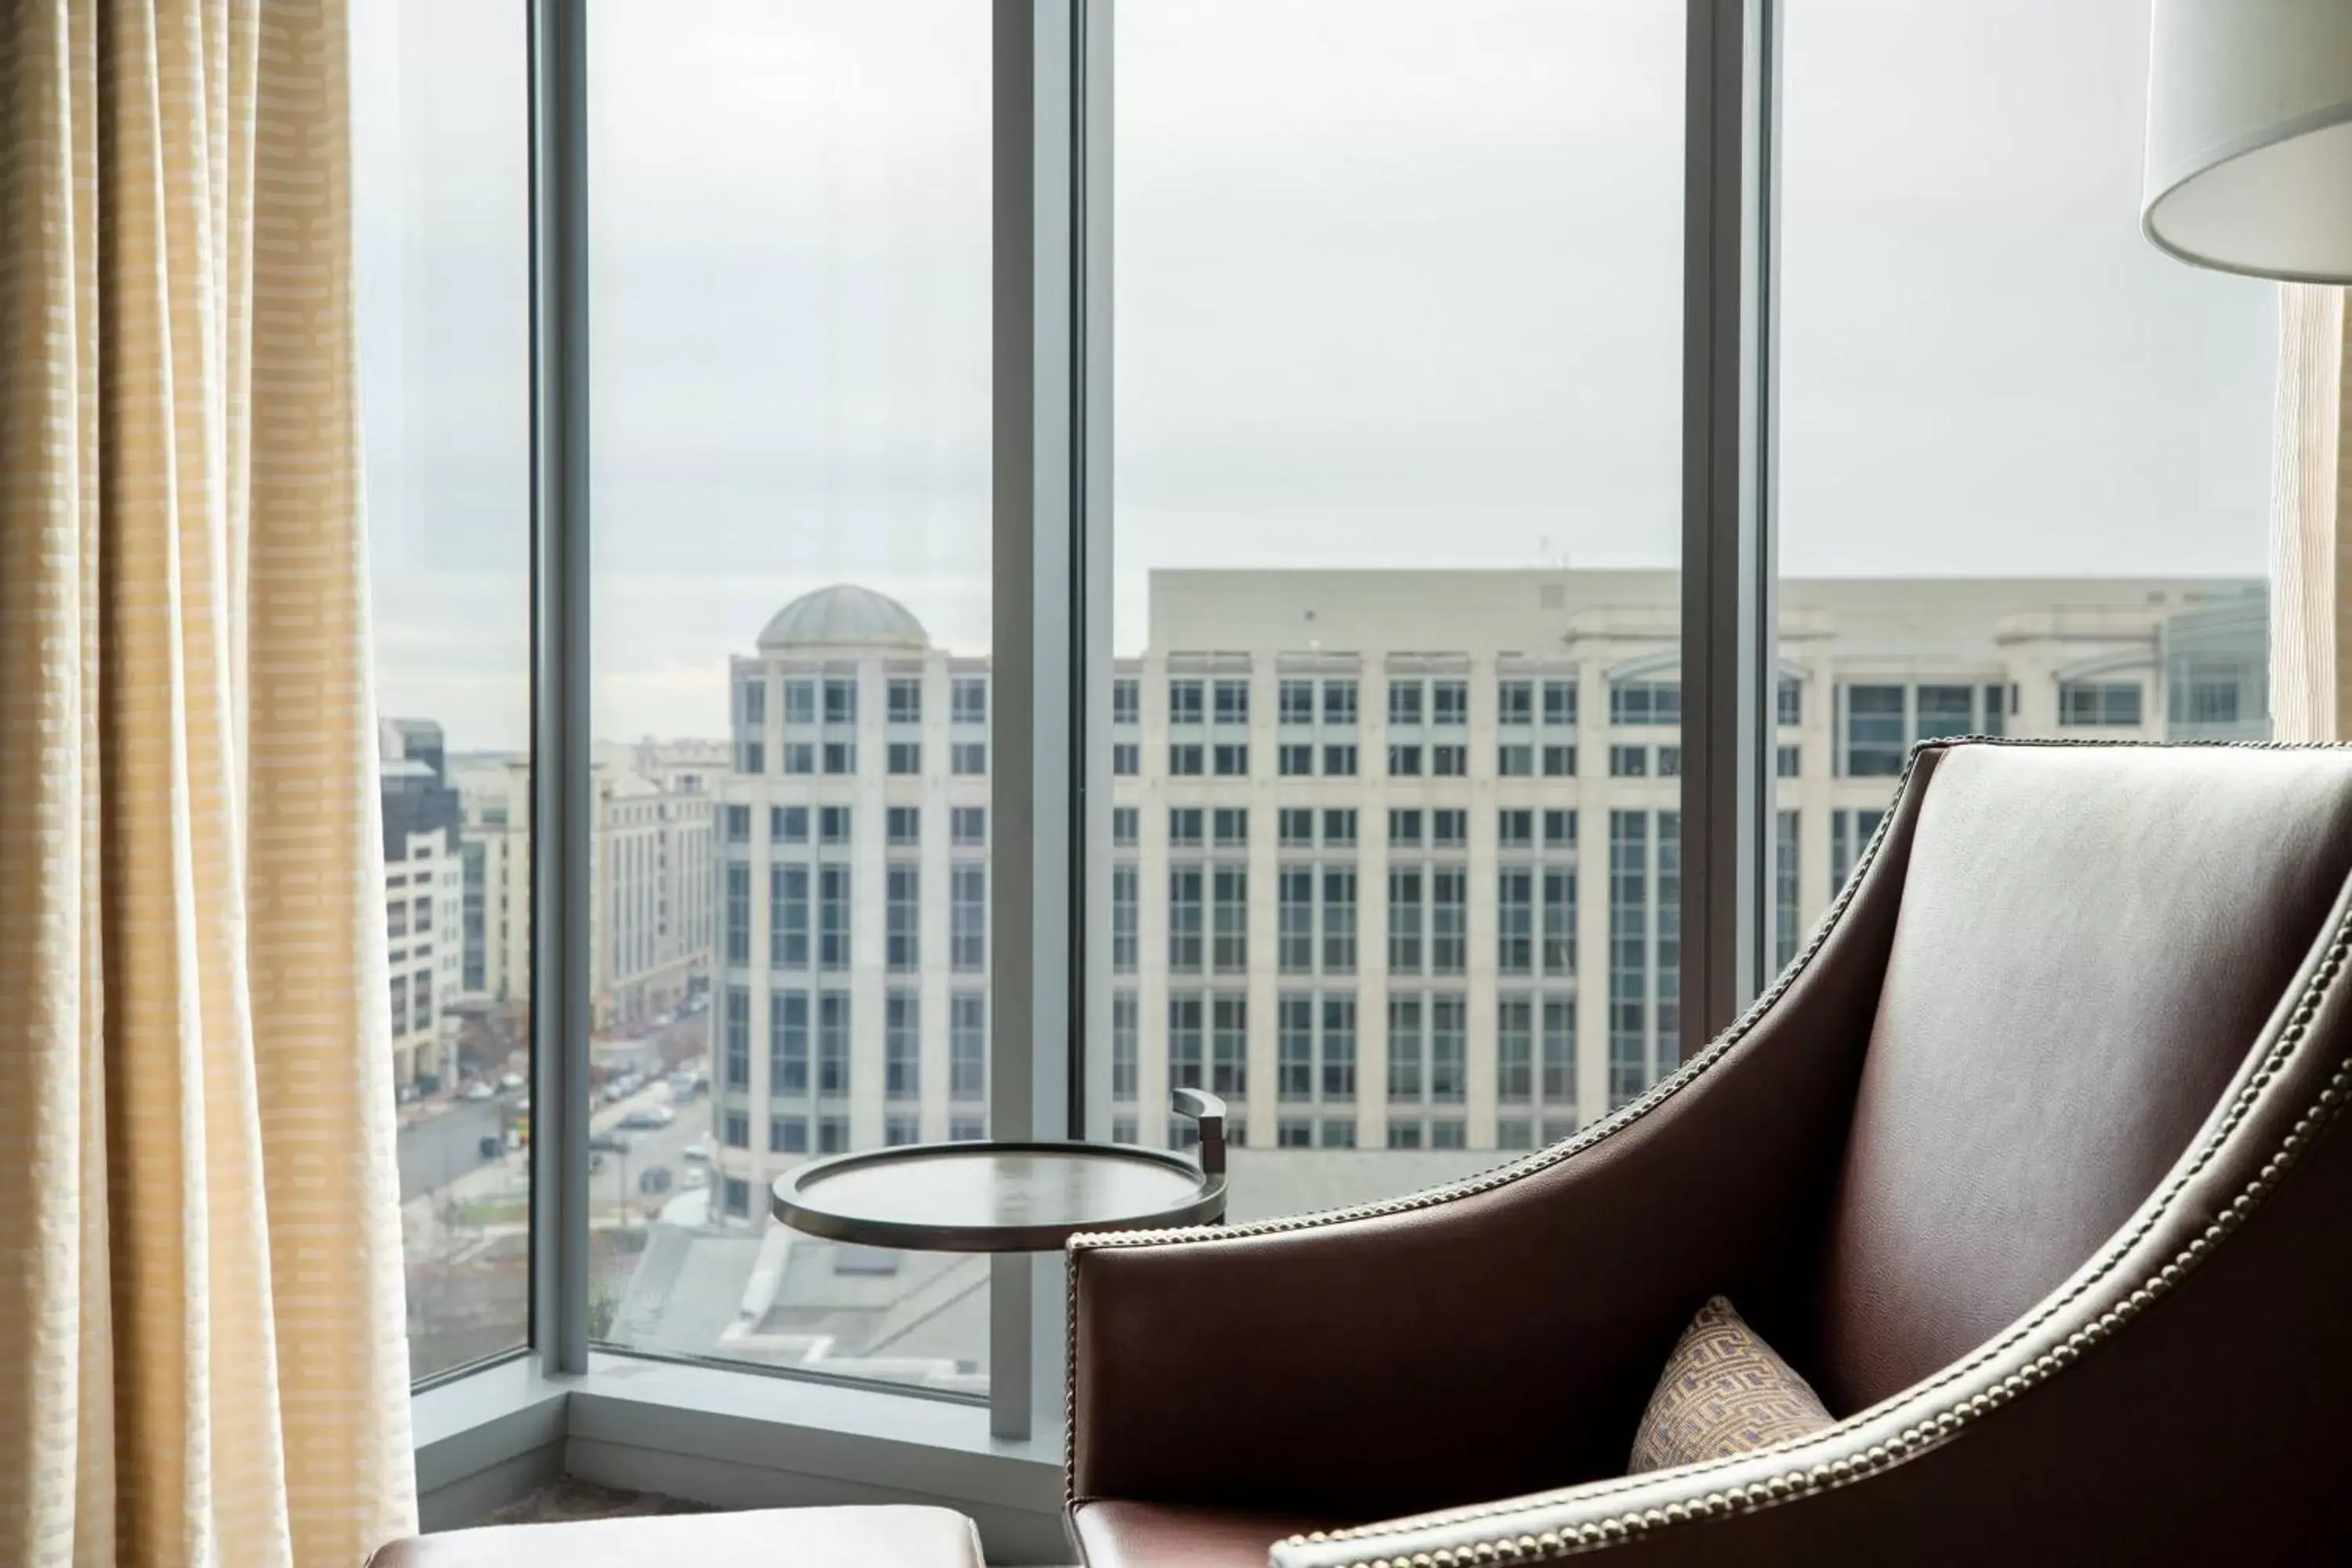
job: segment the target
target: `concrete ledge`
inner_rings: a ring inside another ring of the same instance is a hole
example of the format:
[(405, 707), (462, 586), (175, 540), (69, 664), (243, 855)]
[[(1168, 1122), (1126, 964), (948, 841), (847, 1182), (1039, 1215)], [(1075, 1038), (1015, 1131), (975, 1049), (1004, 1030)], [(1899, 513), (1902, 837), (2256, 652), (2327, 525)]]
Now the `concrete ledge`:
[(955, 1509), (977, 1521), (992, 1563), (1064, 1563), (1073, 1556), (1063, 1530), (1060, 1436), (1011, 1444), (989, 1436), (987, 1409), (968, 1402), (600, 1354), (582, 1377), (545, 1378), (533, 1357), (519, 1357), (416, 1394), (413, 1405), (421, 1519), (426, 1531), (457, 1528), (567, 1473), (602, 1486), (652, 1490), (727, 1509), (889, 1502), (926, 1503)]

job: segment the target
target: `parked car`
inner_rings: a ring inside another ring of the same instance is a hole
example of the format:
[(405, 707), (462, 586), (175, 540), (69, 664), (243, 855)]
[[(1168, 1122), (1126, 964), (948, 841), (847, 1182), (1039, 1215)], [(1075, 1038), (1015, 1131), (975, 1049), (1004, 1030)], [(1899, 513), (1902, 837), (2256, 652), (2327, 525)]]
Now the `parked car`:
[(625, 1115), (620, 1123), (625, 1128), (646, 1130), (658, 1130), (669, 1126), (675, 1120), (675, 1112), (665, 1106), (634, 1108)]
[(667, 1192), (672, 1184), (672, 1175), (668, 1168), (664, 1166), (654, 1166), (644, 1170), (640, 1174), (638, 1184), (640, 1193), (646, 1195), (656, 1195)]
[(495, 1091), (488, 1082), (477, 1080), (467, 1084), (460, 1092), (460, 1099), (469, 1101), (486, 1100), (494, 1097)]
[(666, 1082), (675, 1097), (690, 1097), (695, 1090), (696, 1081), (693, 1073), (682, 1070), (676, 1070), (667, 1074)]
[(686, 1147), (682, 1152), (682, 1158), (691, 1162), (708, 1162), (712, 1158), (715, 1145), (712, 1136), (707, 1133)]
[(593, 1134), (589, 1142), (590, 1150), (614, 1152), (625, 1152), (633, 1146), (634, 1139), (628, 1132), (614, 1130)]

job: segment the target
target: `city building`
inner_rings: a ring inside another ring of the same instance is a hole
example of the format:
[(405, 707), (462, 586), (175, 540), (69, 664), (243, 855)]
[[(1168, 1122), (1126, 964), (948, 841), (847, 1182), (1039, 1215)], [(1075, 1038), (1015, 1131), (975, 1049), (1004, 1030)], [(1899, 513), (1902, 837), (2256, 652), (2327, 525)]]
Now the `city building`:
[(700, 988), (709, 974), (712, 930), (717, 917), (709, 798), (692, 772), (678, 780), (698, 787), (675, 790), (640, 773), (597, 768), (592, 784), (594, 811), (590, 865), (593, 1026), (598, 1032), (634, 1033), (676, 1014)]
[(464, 961), (461, 912), (465, 891), (459, 852), (461, 809), (458, 793), (448, 784), (441, 729), (430, 721), (393, 718), (379, 725), (385, 915), (389, 949), (389, 999), (395, 1081), (403, 1089), (426, 1092), (447, 1085), (455, 1076), (455, 1030), (445, 1024), (444, 1010), (459, 994)]
[[(592, 831), (592, 997), (598, 1031), (631, 1032), (680, 1008), (705, 983), (717, 910), (710, 836), (711, 781), (726, 767), (726, 742), (678, 741), (613, 748), (592, 769), (594, 817)], [(529, 992), (530, 839), (530, 769), (523, 759), (499, 756), (467, 759), (453, 767), (463, 805), (466, 941), (462, 983), (468, 996), (498, 1001), (524, 1001)]]
[[(1509, 1151), (1540, 1146), (1634, 1097), (1679, 1058), (1679, 593), (1671, 572), (1171, 572), (1151, 577), (1148, 647), (1114, 671), (1111, 906), (1089, 920), (1108, 952), (1112, 1031), (1098, 1047), (1114, 1092), (1113, 1139), (1169, 1142), (1168, 1085), (1202, 1083), (1230, 1100), (1235, 1138), (1259, 1148)], [(732, 668), (732, 768), (715, 782), (719, 864), (714, 1071), (720, 1215), (756, 1222), (754, 1194), (810, 1153), (982, 1133), (986, 1085), (988, 662), (939, 650), (906, 608), (874, 592), (837, 585), (787, 605)], [(1782, 581), (1777, 710), (1774, 957), (1785, 962), (1867, 844), (1913, 742), (1952, 733), (2245, 740), (2265, 735), (2265, 588), (2257, 581), (2090, 579)]]
[(462, 805), (461, 856), (464, 879), (464, 947), (461, 981), (463, 994), (471, 999), (503, 1002), (526, 1000), (529, 992), (530, 837), (530, 765), (525, 759), (492, 754), (454, 762), (449, 769)]

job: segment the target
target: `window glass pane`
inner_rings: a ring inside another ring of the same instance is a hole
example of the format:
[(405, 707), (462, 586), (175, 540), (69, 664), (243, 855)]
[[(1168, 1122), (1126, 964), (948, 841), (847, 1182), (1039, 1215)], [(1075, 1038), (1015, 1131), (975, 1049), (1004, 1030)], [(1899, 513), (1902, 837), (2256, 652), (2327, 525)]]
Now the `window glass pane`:
[(988, 9), (961, 1), (599, 0), (589, 8), (598, 898), (592, 1069), (601, 1149), (593, 1191), (592, 1331), (619, 1346), (982, 1392), (987, 1384), (987, 1265), (984, 1258), (853, 1249), (803, 1237), (773, 1248), (767, 1198), (777, 1175), (810, 1156), (981, 1134), (986, 1118), (990, 763), (990, 46)]
[(2172, 740), (2267, 738), (2266, 548), (2277, 291), (2272, 284), (2186, 267), (2154, 250), (2138, 233), (2148, 1), (1786, 0), (1779, 347), (1780, 682), (1771, 952), (1785, 962), (1857, 864), (1915, 742), (1951, 735)]
[(374, 641), (381, 742), (391, 1010), (411, 1373), (423, 1378), (522, 1344), (528, 1336), (530, 984), (530, 344), (526, 43), (521, 8), (433, 1), (352, 10), (355, 233)]
[[(1115, 30), (1114, 690), (1136, 683), (1139, 721), (1108, 725), (1115, 811), (1139, 811), (1143, 833), (1113, 848), (1111, 935), (1109, 1071), (1119, 1090), (1089, 1135), (1182, 1147), (1165, 1094), (1175, 1081), (1234, 1091), (1235, 1218), (1379, 1196), (1491, 1163), (1496, 1152), (1607, 1110), (1608, 986), (1579, 972), (1605, 952), (1611, 904), (1599, 879), (1580, 898), (1579, 816), (1605, 829), (1613, 811), (1639, 816), (1646, 830), (1636, 1029), (1643, 1076), (1675, 1053), (1673, 757), (1678, 737), (1684, 7), (1637, 0), (1528, 6), (1493, 0), (1120, 0)], [(1248, 806), (1255, 832), (1228, 845), (1215, 824)], [(1626, 777), (1605, 766), (1612, 738), (1643, 759)], [(1606, 731), (1580, 770), (1581, 721)]]

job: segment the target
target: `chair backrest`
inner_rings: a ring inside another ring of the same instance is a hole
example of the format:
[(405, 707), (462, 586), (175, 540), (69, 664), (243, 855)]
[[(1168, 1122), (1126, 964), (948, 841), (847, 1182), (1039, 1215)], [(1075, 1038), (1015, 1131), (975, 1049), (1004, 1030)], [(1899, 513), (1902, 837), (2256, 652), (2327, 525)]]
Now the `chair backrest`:
[(2083, 1266), (2155, 1189), (2201, 1126), (2277, 1009), (2352, 874), (2352, 752), (2344, 750), (1969, 743), (1928, 751), (1896, 924), (1813, 1292), (1810, 1372), (1834, 1411), (1849, 1414), (1912, 1384), (1983, 1343)]

